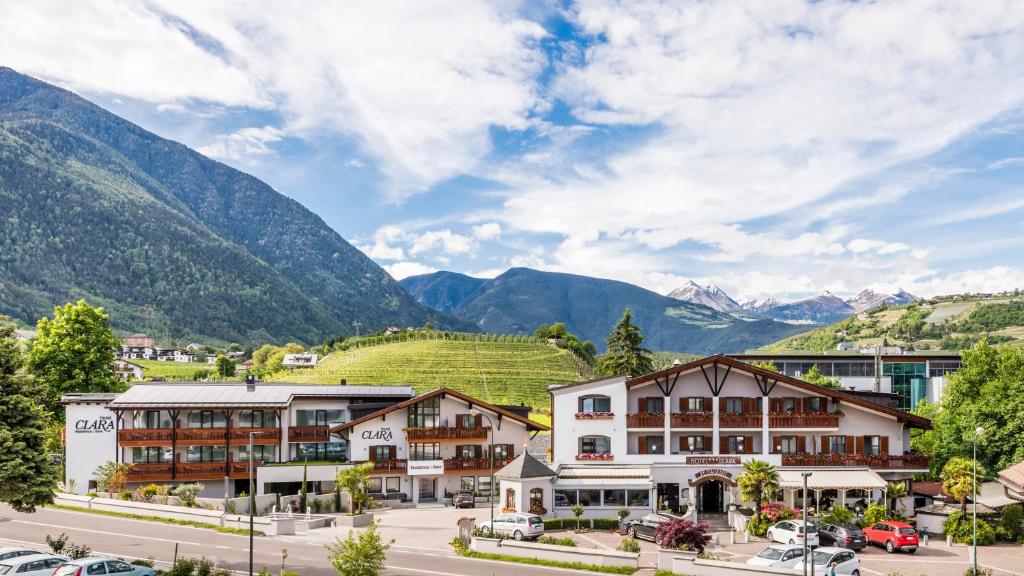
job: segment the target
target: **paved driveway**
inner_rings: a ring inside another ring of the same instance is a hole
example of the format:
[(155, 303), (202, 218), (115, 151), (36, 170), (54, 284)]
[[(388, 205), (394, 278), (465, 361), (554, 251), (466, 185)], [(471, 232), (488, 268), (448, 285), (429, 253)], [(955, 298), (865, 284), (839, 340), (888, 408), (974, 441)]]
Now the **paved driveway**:
[[(478, 523), (489, 519), (489, 508), (479, 507), (468, 509), (457, 509), (449, 507), (402, 509), (375, 511), (375, 515), (380, 524), (382, 535), (395, 541), (395, 546), (406, 549), (440, 550), (451, 551), (450, 543), (458, 534), (457, 521), (463, 517), (475, 518)], [(348, 534), (349, 528), (338, 527), (317, 530), (306, 533), (300, 533), (290, 538), (307, 541), (333, 541), (335, 537), (344, 537)], [(501, 514), (496, 508), (495, 515)]]

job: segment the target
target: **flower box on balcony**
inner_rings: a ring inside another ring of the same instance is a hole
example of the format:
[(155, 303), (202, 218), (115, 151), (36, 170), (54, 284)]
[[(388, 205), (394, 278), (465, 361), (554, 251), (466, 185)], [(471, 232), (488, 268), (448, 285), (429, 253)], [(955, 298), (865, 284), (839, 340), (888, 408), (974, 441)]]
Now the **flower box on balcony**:
[(610, 461), (614, 458), (612, 454), (608, 453), (584, 453), (576, 455), (576, 459), (580, 461)]
[(594, 420), (609, 420), (614, 418), (614, 413), (610, 412), (577, 412), (575, 415), (576, 419), (581, 420), (591, 419)]

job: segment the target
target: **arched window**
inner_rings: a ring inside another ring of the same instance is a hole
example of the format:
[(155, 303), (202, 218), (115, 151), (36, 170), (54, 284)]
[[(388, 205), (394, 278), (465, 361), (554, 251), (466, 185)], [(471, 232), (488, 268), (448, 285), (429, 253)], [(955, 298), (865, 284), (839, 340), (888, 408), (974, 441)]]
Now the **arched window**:
[(538, 487), (530, 490), (529, 496), (530, 510), (529, 508), (530, 513), (541, 515), (546, 514), (547, 510), (543, 507), (543, 489)]
[(610, 397), (605, 395), (588, 395), (579, 397), (578, 412), (583, 413), (607, 413), (611, 412)]
[(516, 511), (517, 508), (516, 503), (516, 491), (512, 488), (507, 488), (505, 496), (505, 504), (504, 509), (507, 511)]

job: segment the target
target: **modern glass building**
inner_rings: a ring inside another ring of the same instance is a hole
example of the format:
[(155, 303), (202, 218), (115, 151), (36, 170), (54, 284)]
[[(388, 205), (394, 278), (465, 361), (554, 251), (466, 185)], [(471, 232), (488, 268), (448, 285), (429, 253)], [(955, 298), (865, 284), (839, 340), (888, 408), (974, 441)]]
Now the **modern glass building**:
[(899, 397), (897, 408), (901, 410), (908, 411), (917, 406), (920, 401), (927, 398), (927, 386), (928, 368), (926, 362), (883, 362), (883, 376), (891, 376), (891, 391)]

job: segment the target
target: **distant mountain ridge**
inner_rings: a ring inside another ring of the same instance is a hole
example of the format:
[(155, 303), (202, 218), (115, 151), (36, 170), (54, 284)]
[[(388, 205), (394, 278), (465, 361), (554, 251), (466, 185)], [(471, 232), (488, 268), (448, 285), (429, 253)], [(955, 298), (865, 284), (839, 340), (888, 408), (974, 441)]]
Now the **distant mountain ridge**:
[(739, 304), (734, 300), (724, 291), (715, 285), (701, 286), (691, 280), (687, 282), (684, 286), (671, 291), (667, 296), (679, 300), (705, 305), (721, 312), (728, 312), (741, 308)]
[(650, 349), (703, 354), (718, 352), (738, 352), (779, 339), (775, 334), (794, 334), (803, 328), (767, 319), (741, 319), (701, 304), (681, 301), (623, 282), (562, 273), (545, 272), (524, 268), (512, 268), (494, 279), (483, 280), (452, 272), (439, 272), (406, 278), (400, 282), (420, 302), (451, 313), (457, 318), (474, 323), (482, 331), (496, 333), (531, 333), (542, 323), (565, 322), (568, 329), (582, 338), (592, 340), (599, 351), (605, 349), (605, 338), (627, 307), (632, 309), (634, 320), (645, 336), (644, 345)]
[(319, 342), (324, 337), (353, 331), (356, 323), (364, 331), (390, 326), (418, 326), (427, 321), (464, 328), (468, 325), (441, 315), (418, 303), (388, 274), (308, 210), (256, 178), (205, 157), (179, 143), (163, 139), (63, 89), (0, 67), (0, 222), (0, 312), (30, 325), (57, 305), (80, 297), (107, 308), (117, 329), (151, 332), (164, 339), (201, 337), (238, 342), (285, 341)]

